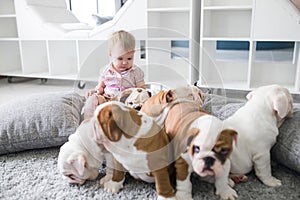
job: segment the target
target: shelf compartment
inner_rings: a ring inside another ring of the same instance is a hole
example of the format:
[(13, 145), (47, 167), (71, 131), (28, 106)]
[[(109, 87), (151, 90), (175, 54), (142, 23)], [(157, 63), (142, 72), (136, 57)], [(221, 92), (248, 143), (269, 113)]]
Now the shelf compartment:
[(17, 30), (16, 17), (8, 16), (6, 17), (1, 17), (0, 20), (0, 27), (2, 27), (0, 31), (0, 38), (17, 38), (18, 36)]
[(272, 63), (277, 62), (282, 63), (284, 62), (289, 63), (293, 63), (295, 54), (295, 42), (274, 41), (257, 41), (256, 44), (256, 50), (254, 53), (254, 62), (270, 62)]
[(1, 0), (0, 3), (0, 15), (12, 15), (16, 13), (15, 10), (14, 4), (14, 0)]
[(204, 4), (204, 8), (207, 7), (229, 7), (227, 6), (235, 7), (248, 6), (252, 6), (253, 4), (253, 0), (242, 0), (244, 1), (238, 0), (203, 0)]
[[(184, 57), (176, 58), (172, 57), (172, 53), (174, 53), (174, 46), (175, 41), (169, 40), (164, 41), (160, 40), (156, 41), (152, 40), (147, 42), (147, 47), (146, 52), (147, 52), (146, 56), (148, 60), (148, 72), (145, 73), (149, 76), (149, 81), (153, 81), (165, 80), (167, 79), (171, 81), (174, 79), (178, 79), (179, 82), (187, 82), (189, 79), (189, 69), (192, 64), (190, 63), (189, 59)], [(157, 71), (157, 65), (161, 66), (161, 72)], [(187, 41), (184, 41), (185, 46)], [(173, 42), (173, 48), (171, 47)], [(178, 46), (177, 43), (175, 46)], [(178, 41), (181, 42), (183, 41)]]
[(189, 56), (190, 52), (189, 41), (187, 40), (172, 40), (171, 43), (171, 59), (188, 59), (191, 57)]
[(216, 54), (215, 59), (218, 61), (241, 61), (248, 62), (249, 58), (249, 54), (250, 42), (248, 41), (230, 41), (226, 40), (226, 41), (225, 41), (220, 40), (216, 41)]
[(295, 64), (281, 63), (272, 63), (272, 65), (269, 64), (271, 63), (265, 62), (261, 62), (257, 63), (252, 63), (251, 78), (251, 87), (257, 87), (263, 85), (273, 84), (288, 85), (294, 85), (295, 81), (297, 68)]
[(191, 4), (191, 0), (184, 0), (186, 1), (178, 0), (172, 0), (172, 1), (171, 5), (169, 1), (155, 0), (149, 0), (147, 1), (148, 5), (148, 8), (152, 9), (153, 8), (179, 8), (186, 7), (186, 6)]
[(207, 6), (209, 7), (205, 7), (204, 10), (252, 10), (252, 6)]
[(47, 50), (46, 41), (41, 41), (35, 40), (29, 41), (31, 40), (27, 40), (25, 41), (21, 41), (22, 56), (23, 70), (24, 74), (39, 73), (44, 73), (49, 74), (48, 60), (47, 55)]
[(8, 73), (12, 71), (22, 71), (21, 63), (20, 52), (19, 42), (17, 41), (0, 41), (0, 63), (1, 75), (5, 75), (7, 71), (7, 73)]
[(209, 59), (213, 61), (219, 61), (228, 62), (226, 61), (233, 62), (248, 62), (249, 58), (249, 48), (250, 44), (249, 41), (233, 41), (213, 40), (209, 40), (207, 41), (203, 41), (202, 49), (201, 53), (206, 54), (207, 58), (205, 59)]
[(49, 42), (48, 40), (49, 60), (49, 69), (50, 75), (60, 75), (77, 74), (78, 72), (77, 54), (76, 47), (76, 41), (70, 40), (50, 40)]
[(250, 38), (251, 28), (251, 21), (252, 11), (250, 10), (205, 10), (203, 16), (204, 14), (203, 27), (203, 37), (220, 37), (218, 38), (226, 37)]
[(166, 12), (164, 13), (171, 12), (189, 12), (190, 8), (188, 7), (175, 8), (177, 7), (173, 8), (151, 8), (146, 11), (151, 12)]
[(151, 82), (159, 82), (163, 84), (167, 84), (170, 87), (175, 87), (184, 86), (188, 84), (189, 84), (187, 74), (188, 68), (186, 64), (182, 59), (181, 61), (177, 62), (154, 63), (152, 62), (148, 64), (147, 68), (148, 68), (147, 74), (148, 80), (146, 81)]
[(200, 74), (202, 82), (203, 83), (217, 85), (231, 85), (231, 88), (235, 87), (240, 89), (241, 85), (234, 85), (231, 83), (239, 83), (239, 84), (243, 83), (242, 85), (243, 87), (247, 85), (248, 65), (248, 63), (238, 63), (238, 64), (234, 62), (221, 62), (215, 61), (217, 62), (210, 62), (210, 65), (206, 65), (205, 67), (202, 67), (202, 70)]
[(89, 80), (98, 81), (100, 73), (100, 69), (107, 65), (109, 63), (108, 50), (108, 45), (107, 41), (97, 40), (79, 40), (78, 43), (79, 66), (79, 68), (78, 79), (83, 80)]
[(189, 38), (190, 31), (190, 27), (188, 22), (190, 16), (189, 12), (169, 12), (165, 13), (155, 12), (149, 12), (148, 15), (148, 37), (152, 38), (161, 37), (167, 37), (171, 38), (174, 37)]
[[(205, 85), (209, 84), (216, 85), (230, 85), (231, 88), (233, 88), (234, 83), (244, 83), (240, 85), (247, 86), (248, 68), (248, 59), (249, 54), (249, 50), (244, 51), (245, 58), (236, 57), (232, 58), (232, 54), (228, 57), (228, 50), (221, 50), (226, 52), (227, 54), (223, 55), (217, 55), (223, 52), (218, 52), (217, 47), (217, 41), (205, 41), (200, 51), (200, 75), (199, 79), (201, 84)], [(242, 87), (239, 85), (234, 86), (237, 88)], [(220, 60), (220, 56), (225, 58), (221, 59)], [(234, 54), (235, 57), (239, 54)], [(229, 54), (232, 53), (230, 50)]]

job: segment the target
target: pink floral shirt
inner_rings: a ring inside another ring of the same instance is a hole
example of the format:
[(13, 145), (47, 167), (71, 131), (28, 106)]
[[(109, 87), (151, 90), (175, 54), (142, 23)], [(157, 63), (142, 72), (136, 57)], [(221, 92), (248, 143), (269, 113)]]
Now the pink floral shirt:
[(100, 77), (100, 78), (104, 83), (106, 87), (104, 89), (104, 94), (113, 97), (117, 96), (119, 93), (126, 89), (136, 87), (138, 82), (144, 81), (144, 72), (137, 65), (133, 65), (132, 68), (120, 74), (112, 68), (111, 64), (110, 64), (105, 67), (105, 68)]

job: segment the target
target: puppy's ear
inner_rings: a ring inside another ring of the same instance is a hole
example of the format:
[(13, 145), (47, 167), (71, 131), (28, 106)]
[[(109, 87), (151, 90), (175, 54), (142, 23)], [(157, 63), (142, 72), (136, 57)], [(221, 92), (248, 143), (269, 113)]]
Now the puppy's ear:
[(120, 102), (125, 103), (126, 99), (129, 97), (132, 92), (132, 90), (127, 90), (123, 92), (122, 92), (120, 97), (119, 100)]
[(148, 90), (147, 89), (148, 96), (151, 97), (152, 97), (152, 92)]
[(176, 96), (175, 98), (175, 94), (174, 90), (168, 90), (166, 96), (166, 102), (169, 103), (173, 101), (174, 99), (175, 101)]
[(108, 101), (106, 99), (103, 95), (97, 95), (98, 99), (98, 105), (102, 104)]
[(253, 97), (254, 91), (249, 92), (246, 96), (246, 99), (249, 100)]
[(238, 134), (235, 130), (229, 129), (227, 129), (223, 131), (226, 131), (226, 135), (227, 133), (232, 139), (235, 143), (237, 146), (237, 140)]
[(202, 105), (204, 103), (205, 99), (204, 93), (199, 89), (199, 90), (198, 94), (202, 102)]
[(276, 112), (280, 118), (285, 118), (289, 111), (289, 101), (286, 95), (282, 92), (279, 93), (273, 97), (273, 108), (275, 112), (276, 110)]
[(82, 153), (74, 153), (70, 155), (67, 159), (67, 163), (71, 165), (76, 169), (80, 176), (83, 176), (85, 168), (89, 167), (88, 166), (88, 163), (86, 158), (84, 154)]
[(112, 107), (110, 106), (106, 106), (99, 112), (98, 117), (98, 121), (102, 129), (104, 135), (111, 141), (116, 142), (114, 141), (119, 141), (123, 133), (121, 129), (119, 128), (114, 119), (114, 116), (115, 115), (119, 114), (117, 113), (113, 113), (115, 114), (113, 115), (112, 111)]
[(114, 142), (118, 141), (120, 140), (122, 135), (122, 131), (117, 125), (114, 120), (110, 120), (108, 124), (108, 128), (106, 133), (105, 133), (109, 140), (113, 141)]
[(195, 137), (195, 136), (199, 134), (200, 130), (196, 128), (193, 128), (189, 130), (188, 133), (189, 136), (187, 140), (187, 144), (185, 145), (190, 146), (191, 144), (191, 143)]

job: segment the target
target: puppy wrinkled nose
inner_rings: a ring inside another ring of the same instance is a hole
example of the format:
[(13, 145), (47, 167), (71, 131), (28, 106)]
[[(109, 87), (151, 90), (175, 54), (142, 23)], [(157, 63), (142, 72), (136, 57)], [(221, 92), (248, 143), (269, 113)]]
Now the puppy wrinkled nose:
[(138, 106), (134, 108), (137, 110), (140, 111), (142, 106)]
[(204, 160), (207, 170), (208, 169), (212, 168), (210, 167), (214, 165), (215, 159), (211, 157), (205, 157)]

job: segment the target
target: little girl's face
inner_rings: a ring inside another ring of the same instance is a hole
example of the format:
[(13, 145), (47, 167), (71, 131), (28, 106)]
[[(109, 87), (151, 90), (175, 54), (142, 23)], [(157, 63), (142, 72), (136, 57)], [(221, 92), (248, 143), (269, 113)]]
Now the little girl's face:
[(134, 50), (130, 51), (126, 51), (119, 45), (115, 45), (111, 50), (109, 54), (110, 58), (114, 68), (120, 73), (125, 71), (131, 68), (133, 64), (134, 56)]

